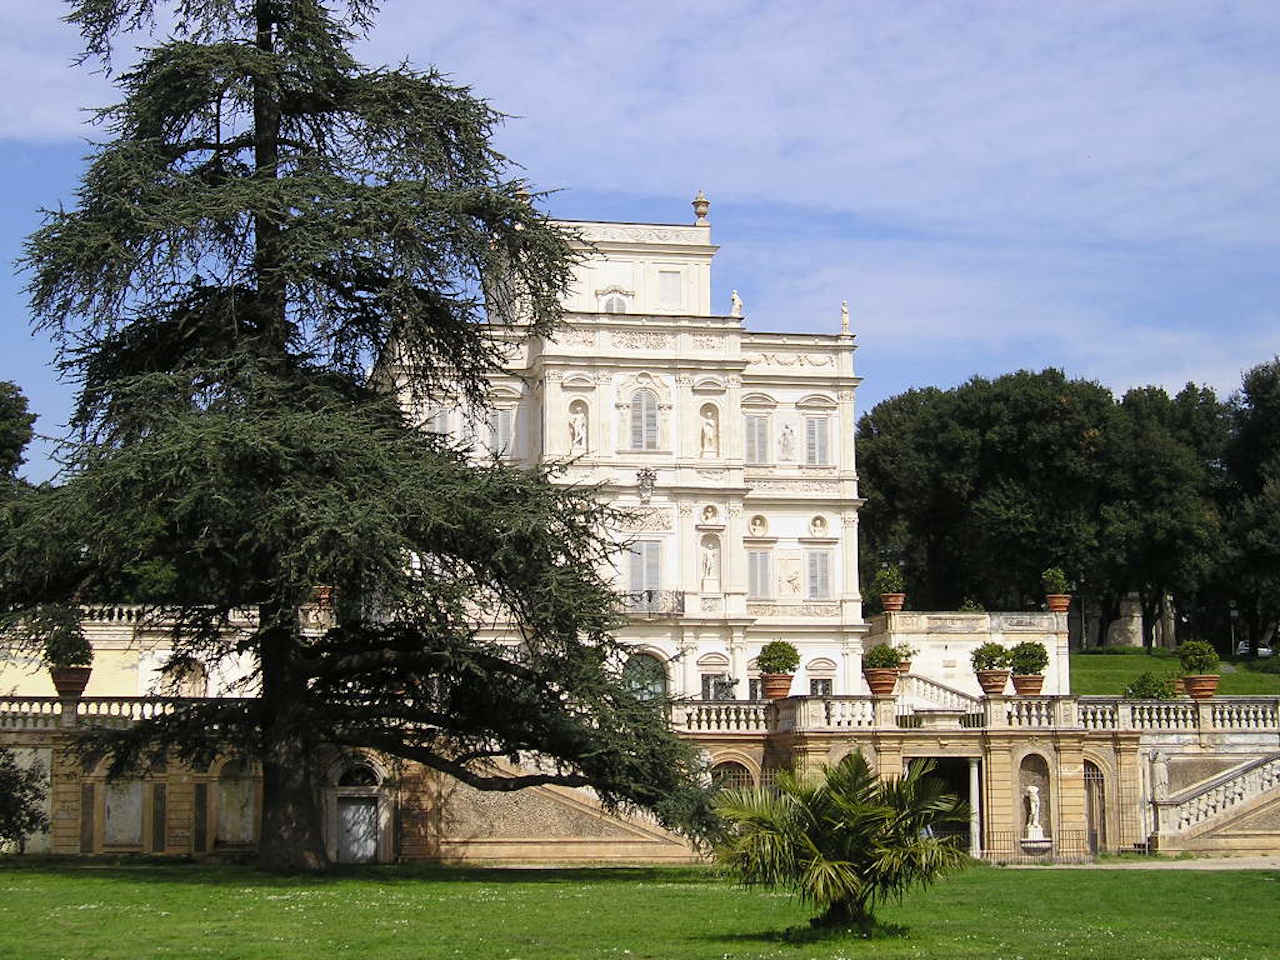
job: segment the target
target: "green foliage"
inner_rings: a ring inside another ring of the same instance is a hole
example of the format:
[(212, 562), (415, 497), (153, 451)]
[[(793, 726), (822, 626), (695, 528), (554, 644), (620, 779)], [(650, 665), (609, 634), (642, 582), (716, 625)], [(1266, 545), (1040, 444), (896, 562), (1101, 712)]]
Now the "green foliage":
[(1044, 644), (1034, 641), (1024, 641), (1011, 648), (1008, 652), (1008, 662), (1013, 673), (1021, 676), (1042, 674), (1049, 662), (1049, 656)]
[(791, 674), (800, 663), (800, 656), (796, 647), (791, 643), (779, 640), (775, 640), (765, 644), (757, 656), (756, 660), (759, 671), (763, 674)]
[(1212, 674), (1218, 670), (1220, 662), (1219, 655), (1212, 645), (1204, 641), (1192, 640), (1179, 645), (1177, 653), (1183, 672), (1190, 675)]
[(883, 566), (877, 570), (873, 584), (873, 591), (878, 594), (896, 594), (905, 592), (905, 580), (901, 569), (896, 566)]
[(905, 642), (894, 646), (893, 648), (899, 659), (900, 664), (910, 662), (915, 655), (920, 651)]
[(988, 641), (978, 646), (971, 654), (971, 661), (974, 671), (1006, 669), (1010, 664), (1010, 651), (1005, 647), (997, 643)]
[(958, 611), (964, 613), (980, 613), (985, 612), (985, 608), (975, 600), (967, 596), (959, 605)]
[(880, 780), (859, 753), (853, 753), (833, 767), (824, 767), (820, 777), (806, 778), (787, 771), (779, 775), (776, 788), (727, 790), (717, 798), (716, 808), (731, 825), (728, 836), (716, 849), (717, 862), (743, 885), (790, 889), (819, 912), (814, 924), (870, 928), (877, 906), (901, 898), (910, 888), (929, 886), (968, 860), (956, 836), (934, 836), (935, 831), (967, 821), (967, 808), (931, 774), (932, 762), (914, 764), (902, 779)]
[(1067, 577), (1061, 568), (1056, 566), (1045, 569), (1041, 575), (1041, 582), (1046, 594), (1055, 595), (1065, 594), (1070, 590)]
[(83, 631), (81, 610), (78, 605), (71, 603), (38, 603), (31, 606), (0, 613), (0, 629), (9, 640), (21, 648), (38, 652), (47, 666), (65, 667), (90, 665), (93, 660), (93, 650)]
[(33, 425), (36, 419), (35, 415), (29, 413), (27, 399), (13, 382), (0, 381), (0, 482), (12, 483), (23, 460), (22, 453), (33, 437)]
[(885, 644), (881, 644), (872, 647), (863, 653), (862, 662), (863, 669), (896, 669), (903, 660), (897, 649)]
[[(162, 752), (191, 762), (220, 750), (248, 751), (264, 768), (262, 863), (273, 868), (308, 868), (324, 860), (312, 760), (324, 750), (366, 748), (423, 764), (482, 790), (542, 785), (591, 786), (607, 807), (644, 807), (670, 827), (705, 833), (715, 829), (696, 754), (614, 669), (627, 653), (613, 636), (619, 605), (608, 581), (610, 515), (591, 490), (558, 485), (550, 472), (482, 462), (418, 426), (421, 410), (443, 405), (477, 411), (515, 343), (554, 330), (575, 262), (570, 239), (540, 211), (490, 140), (501, 115), (434, 71), (361, 67), (348, 51), (372, 13), (372, 3), (184, 1), (172, 38), (144, 50), (134, 67), (115, 74), (123, 101), (100, 115), (111, 140), (96, 147), (72, 208), (52, 210), (28, 241), (24, 261), (35, 323), (55, 339), (63, 372), (79, 383), (67, 483), (36, 490), (7, 506), (0, 522), (0, 590), (17, 615), (29, 616), (43, 604), (134, 597), (148, 604), (147, 628), (169, 633), (175, 665), (249, 655), (262, 697), (189, 706), (120, 731), (98, 730), (86, 749), (111, 755), (115, 774)], [(72, 7), (90, 56), (107, 57), (118, 29), (148, 25), (151, 0), (83, 0)], [(297, 611), (319, 583), (335, 588), (335, 622), (317, 638), (302, 633)], [(481, 629), (474, 612), (511, 627), (512, 645)], [(537, 757), (536, 770), (507, 775), (494, 760)], [(258, 612), (247, 635), (227, 629), (240, 609)]]
[(1168, 674), (1160, 674), (1147, 670), (1134, 679), (1125, 689), (1125, 697), (1132, 699), (1163, 700), (1171, 700), (1176, 698), (1175, 678)]
[(33, 764), (25, 768), (20, 767), (12, 751), (0, 746), (0, 844), (14, 843), (22, 850), (31, 834), (47, 830), (49, 825), (44, 809), (46, 795), (45, 772), (41, 765)]

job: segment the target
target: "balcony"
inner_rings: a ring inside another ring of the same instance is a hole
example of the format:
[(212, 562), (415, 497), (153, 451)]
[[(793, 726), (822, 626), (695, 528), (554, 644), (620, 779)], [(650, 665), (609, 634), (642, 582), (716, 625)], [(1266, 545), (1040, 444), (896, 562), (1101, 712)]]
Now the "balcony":
[(683, 615), (685, 610), (685, 591), (661, 590), (642, 590), (622, 593), (623, 608), (628, 615), (644, 619), (654, 619), (666, 617), (677, 617)]

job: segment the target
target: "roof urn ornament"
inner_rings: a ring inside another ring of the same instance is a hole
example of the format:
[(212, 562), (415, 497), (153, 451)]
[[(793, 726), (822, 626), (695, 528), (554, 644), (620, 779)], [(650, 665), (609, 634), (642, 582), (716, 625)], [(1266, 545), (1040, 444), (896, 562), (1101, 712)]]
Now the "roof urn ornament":
[(709, 220), (707, 219), (710, 203), (704, 192), (700, 189), (691, 204), (693, 206), (696, 218), (695, 225), (709, 225)]

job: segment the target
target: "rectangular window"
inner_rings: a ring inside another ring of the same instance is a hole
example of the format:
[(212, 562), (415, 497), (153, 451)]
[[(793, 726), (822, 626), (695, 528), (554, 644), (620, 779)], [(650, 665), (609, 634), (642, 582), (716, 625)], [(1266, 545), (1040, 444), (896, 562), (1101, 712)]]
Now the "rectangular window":
[(682, 304), (681, 287), (681, 274), (677, 271), (659, 271), (658, 275), (659, 281), (659, 292), (660, 304), (664, 307), (678, 307)]
[(769, 417), (765, 415), (748, 415), (744, 418), (745, 428), (744, 459), (747, 464), (761, 464), (769, 462)]
[(429, 420), (429, 431), (440, 434), (448, 434), (449, 430), (449, 413), (447, 409), (437, 409), (431, 416)]
[(636, 541), (629, 546), (629, 591), (635, 595), (660, 590), (661, 574), (661, 541)]
[(828, 417), (808, 417), (806, 421), (806, 465), (825, 465), (829, 463), (828, 438)]
[(809, 692), (811, 696), (829, 696), (833, 695), (833, 682), (831, 678), (811, 678), (809, 682)]
[(515, 410), (510, 408), (489, 411), (490, 450), (497, 456), (504, 457), (510, 455), (513, 447), (513, 437)]
[(726, 674), (701, 674), (701, 699), (706, 700), (712, 700), (721, 701), (734, 699), (733, 694), (734, 680)]
[(831, 570), (831, 550), (810, 550), (806, 552), (807, 560), (808, 586), (808, 600), (822, 600), (829, 599), (831, 594), (830, 574)]
[(753, 550), (748, 552), (748, 575), (749, 579), (748, 590), (748, 596), (753, 599), (769, 599), (772, 595), (772, 586), (770, 574), (770, 551)]

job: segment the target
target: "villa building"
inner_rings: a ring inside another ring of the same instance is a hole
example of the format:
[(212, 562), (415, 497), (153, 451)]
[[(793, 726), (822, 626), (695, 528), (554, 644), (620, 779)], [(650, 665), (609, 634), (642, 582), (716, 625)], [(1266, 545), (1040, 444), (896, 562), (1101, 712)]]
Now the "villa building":
[[(748, 327), (736, 290), (722, 313), (713, 309), (711, 228), (705, 198), (698, 196), (691, 225), (565, 222), (584, 252), (556, 339), (515, 343), (509, 371), (493, 378), (489, 409), (481, 414), (442, 406), (416, 411), (426, 428), (474, 439), (515, 464), (566, 463), (562, 482), (595, 485), (622, 514), (615, 574), (630, 619), (621, 636), (634, 652), (624, 668), (639, 688), (674, 698), (672, 724), (702, 747), (718, 774), (735, 783), (765, 784), (784, 765), (830, 763), (858, 749), (887, 777), (924, 758), (971, 804), (970, 850), (992, 858), (1084, 857), (1105, 849), (1280, 850), (1280, 705), (1274, 697), (1153, 702), (1071, 696), (1066, 613), (889, 612), (866, 620), (858, 571), (859, 498), (855, 454), (856, 343), (847, 308), (811, 323), (827, 332), (766, 332)], [(171, 704), (164, 696), (237, 696), (235, 667), (184, 676), (177, 690), (162, 687), (166, 636), (127, 607), (92, 610), (87, 625), (98, 655), (86, 697), (58, 700), (43, 675), (12, 666), (1, 674), (0, 741), (52, 768), (51, 835), (34, 843), (59, 852), (209, 853), (250, 849), (256, 840), (256, 775), (238, 761), (225, 759), (204, 770), (168, 769), (134, 782), (107, 784), (98, 771), (82, 773), (57, 748), (68, 730), (82, 723), (124, 723)], [(332, 758), (324, 796), (332, 854), (340, 860), (431, 858), (497, 861), (680, 860), (695, 855), (682, 841), (641, 818), (604, 816), (589, 793), (546, 786), (500, 796), (481, 793), (415, 766), (365, 754)], [(1038, 696), (983, 695), (969, 665), (972, 649), (989, 640), (1042, 642), (1050, 657)], [(791, 641), (802, 655), (788, 698), (762, 700), (754, 657), (772, 640)], [(893, 695), (872, 697), (862, 673), (862, 652), (881, 642), (916, 650)]]

